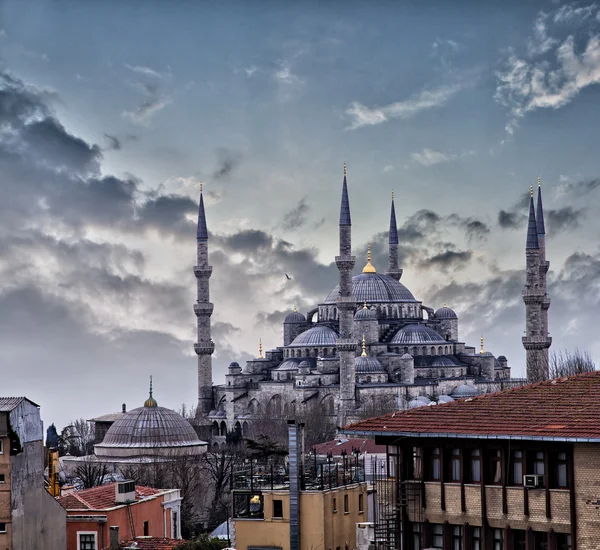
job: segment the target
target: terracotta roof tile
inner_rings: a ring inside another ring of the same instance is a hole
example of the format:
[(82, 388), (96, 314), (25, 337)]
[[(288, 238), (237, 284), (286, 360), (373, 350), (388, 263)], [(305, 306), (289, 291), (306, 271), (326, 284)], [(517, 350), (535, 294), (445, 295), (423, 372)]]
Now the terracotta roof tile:
[(401, 411), (362, 421), (343, 428), (344, 433), (356, 435), (404, 435), (417, 434), (424, 436), (431, 434), (452, 436), (514, 438), (536, 439), (541, 438), (592, 440), (600, 441), (600, 424), (597, 420), (597, 414), (600, 409), (600, 372), (593, 372), (548, 381), (434, 406)]
[(381, 453), (385, 454), (386, 450), (385, 445), (377, 445), (373, 439), (366, 439), (336, 439), (322, 443), (317, 444), (313, 446), (318, 455), (325, 455), (330, 452), (331, 452), (333, 456), (340, 456), (344, 449), (349, 456), (351, 453), (354, 448), (358, 448), (361, 454), (364, 453)]
[[(79, 510), (83, 509), (96, 510), (104, 510), (116, 506), (115, 499), (115, 483), (105, 485), (78, 491), (57, 498), (58, 502), (67, 510)], [(136, 501), (159, 494), (165, 490), (141, 486), (136, 486)]]
[[(134, 547), (139, 550), (171, 550), (175, 549), (185, 541), (180, 540), (150, 537), (138, 537), (138, 538), (126, 541), (122, 541), (119, 548), (123, 549), (131, 546), (135, 542), (137, 546)], [(109, 550), (110, 547), (107, 547), (103, 550)]]

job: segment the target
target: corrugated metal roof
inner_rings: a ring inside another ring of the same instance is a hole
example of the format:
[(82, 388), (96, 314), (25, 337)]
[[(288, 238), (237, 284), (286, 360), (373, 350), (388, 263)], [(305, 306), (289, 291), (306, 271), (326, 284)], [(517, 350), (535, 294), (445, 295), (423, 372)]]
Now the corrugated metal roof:
[(597, 412), (600, 408), (600, 371), (562, 378), (439, 405), (433, 408), (426, 407), (408, 411), (402, 411), (362, 421), (344, 428), (345, 433), (357, 435), (381, 435), (427, 437), (458, 437), (538, 439), (587, 441), (600, 442), (600, 424), (597, 419)]
[(0, 412), (10, 412), (19, 405), (22, 401), (26, 400), (38, 408), (40, 406), (35, 403), (26, 397), (0, 397)]

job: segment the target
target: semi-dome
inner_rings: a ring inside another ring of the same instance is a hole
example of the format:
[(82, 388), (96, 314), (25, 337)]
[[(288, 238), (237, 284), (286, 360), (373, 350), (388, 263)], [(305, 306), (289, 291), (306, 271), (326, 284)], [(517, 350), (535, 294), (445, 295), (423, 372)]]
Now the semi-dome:
[(391, 344), (413, 345), (416, 344), (442, 344), (447, 343), (441, 335), (431, 328), (421, 324), (412, 324), (404, 327), (396, 333), (391, 342)]
[(456, 313), (450, 308), (448, 308), (445, 304), (443, 307), (438, 309), (435, 313), (435, 317), (439, 319), (458, 319), (458, 317)]
[(328, 326), (316, 326), (302, 333), (295, 338), (289, 346), (296, 347), (323, 346), (332, 346), (336, 344), (337, 336), (336, 332)]
[(375, 357), (368, 356), (360, 356), (356, 357), (355, 362), (355, 370), (357, 374), (362, 373), (381, 373), (385, 372), (380, 362)]
[[(416, 300), (410, 291), (402, 284), (390, 276), (377, 273), (362, 273), (352, 278), (353, 287), (352, 294), (359, 303), (365, 302), (369, 303), (412, 302), (416, 302)], [(339, 294), (339, 284), (328, 295), (323, 304), (336, 304)]]
[(299, 366), (303, 366), (297, 362), (292, 359), (288, 359), (284, 361), (274, 370), (281, 371), (294, 371), (298, 370)]
[(295, 307), (294, 306), (294, 310), (287, 315), (284, 320), (284, 323), (294, 324), (294, 323), (298, 324), (305, 323), (306, 319), (303, 314), (297, 311)]
[(129, 411), (113, 423), (106, 433), (102, 443), (95, 445), (95, 455), (102, 457), (125, 457), (149, 455), (166, 455), (170, 453), (179, 451), (187, 454), (198, 454), (204, 452), (207, 443), (200, 440), (190, 423), (175, 411), (159, 406), (150, 391), (150, 395), (143, 406)]
[(459, 398), (470, 397), (479, 395), (479, 390), (475, 387), (471, 385), (464, 384), (456, 387), (452, 392), (451, 397), (455, 398)]
[(433, 367), (454, 367), (458, 366), (457, 362), (455, 361), (451, 358), (447, 356), (436, 356), (432, 362), (431, 365)]

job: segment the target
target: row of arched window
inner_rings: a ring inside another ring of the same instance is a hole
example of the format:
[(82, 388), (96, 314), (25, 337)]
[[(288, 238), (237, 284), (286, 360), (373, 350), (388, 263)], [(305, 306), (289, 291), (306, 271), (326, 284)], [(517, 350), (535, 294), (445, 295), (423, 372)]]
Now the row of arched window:
[(336, 352), (336, 348), (304, 348), (292, 349), (288, 348), (284, 350), (284, 357), (288, 358), (317, 357), (331, 357), (335, 356)]
[[(412, 319), (421, 317), (419, 306), (414, 304), (400, 304), (396, 305), (381, 305), (369, 308), (370, 309), (375, 311), (379, 319), (395, 319), (408, 318)], [(321, 321), (335, 321), (339, 320), (337, 307), (333, 306), (322, 306), (319, 311), (319, 317)], [(363, 307), (362, 305), (357, 308), (357, 311)]]

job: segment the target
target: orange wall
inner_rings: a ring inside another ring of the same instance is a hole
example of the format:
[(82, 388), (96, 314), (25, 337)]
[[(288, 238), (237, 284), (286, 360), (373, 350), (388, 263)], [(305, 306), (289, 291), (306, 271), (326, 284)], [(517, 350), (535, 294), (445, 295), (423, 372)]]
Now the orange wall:
[[(77, 531), (97, 531), (98, 548), (100, 549), (109, 545), (110, 539), (109, 526), (119, 526), (119, 537), (121, 541), (133, 538), (130, 527), (127, 507), (124, 506), (107, 512), (69, 512), (67, 516), (86, 515), (93, 515), (108, 516), (108, 522), (102, 523), (67, 520), (67, 550), (77, 550)], [(143, 525), (146, 520), (149, 524), (149, 536), (171, 538), (171, 509), (166, 509), (167, 532), (164, 531), (164, 513), (162, 504), (164, 496), (150, 500), (141, 502), (131, 506), (131, 510), (134, 523), (135, 533), (138, 537), (144, 534)]]

